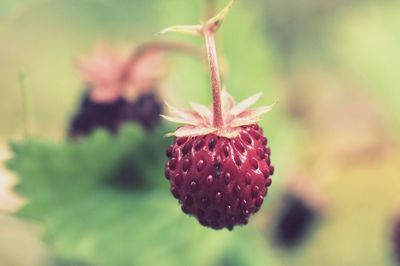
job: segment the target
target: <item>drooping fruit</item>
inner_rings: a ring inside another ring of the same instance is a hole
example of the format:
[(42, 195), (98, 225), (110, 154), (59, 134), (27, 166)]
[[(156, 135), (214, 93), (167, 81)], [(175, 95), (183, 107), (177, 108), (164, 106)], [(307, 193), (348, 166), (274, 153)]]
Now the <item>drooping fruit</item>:
[(270, 177), (273, 173), (274, 169), (270, 162), (270, 150), (267, 145), (267, 140), (262, 134), (262, 130), (257, 124), (240, 127), (240, 132), (238, 136), (231, 138), (210, 134), (202, 136), (178, 137), (168, 149), (167, 154), (169, 158), (166, 168), (166, 177), (171, 181), (171, 192), (181, 203), (183, 211), (196, 217), (202, 225), (211, 227), (215, 229), (225, 228), (232, 229), (235, 224), (247, 224), (250, 215), (260, 209), (272, 181)]
[(318, 218), (318, 213), (300, 198), (290, 195), (288, 195), (283, 201), (283, 206), (277, 218), (276, 225), (273, 230), (273, 234), (274, 242), (279, 246), (285, 248), (291, 248), (295, 247), (303, 241), (308, 235), (311, 229)]
[(121, 78), (126, 62), (126, 58), (106, 45), (104, 44), (98, 46), (90, 57), (80, 59), (78, 63), (79, 71), (86, 85), (87, 90), (84, 95), (78, 110), (72, 119), (69, 126), (68, 135), (70, 138), (75, 139), (88, 135), (94, 130), (98, 128), (102, 128), (107, 130), (112, 133), (116, 133), (121, 121), (119, 120), (121, 108), (126, 105), (126, 101), (122, 98), (121, 94), (123, 87), (123, 83)]
[(187, 111), (170, 107), (174, 117), (162, 116), (168, 120), (187, 124), (170, 134), (176, 137), (175, 141), (167, 150), (168, 161), (166, 165), (165, 176), (169, 179), (173, 196), (178, 199), (184, 212), (196, 217), (202, 225), (217, 229), (226, 228), (230, 230), (237, 224), (247, 224), (250, 215), (258, 211), (262, 204), (272, 182), (271, 177), (274, 172), (274, 168), (271, 164), (271, 154), (268, 142), (257, 122), (260, 115), (271, 110), (271, 106), (252, 109), (247, 108), (258, 100), (261, 94), (253, 96), (236, 105), (229, 94), (224, 89), (221, 93), (224, 126), (221, 128), (213, 126), (212, 121), (213, 116), (211, 110), (205, 106), (197, 104), (192, 104), (197, 111)]
[(147, 130), (153, 130), (160, 122), (160, 115), (163, 109), (163, 105), (159, 97), (158, 89), (161, 81), (166, 77), (167, 67), (165, 56), (166, 52), (180, 52), (197, 57), (204, 57), (203, 52), (196, 47), (180, 43), (168, 42), (149, 42), (141, 45), (134, 50), (132, 54), (121, 53), (105, 44), (98, 45), (91, 56), (79, 59), (77, 65), (82, 78), (86, 85), (86, 90), (79, 108), (69, 125), (68, 136), (74, 139), (88, 135), (97, 128), (103, 128), (115, 134), (120, 126), (128, 122), (136, 122)]
[(279, 204), (279, 208), (273, 220), (273, 226), (269, 226), (272, 233), (273, 242), (278, 246), (285, 249), (293, 249), (300, 246), (311, 235), (313, 230), (326, 213), (328, 208), (328, 201), (326, 197), (312, 180), (304, 175), (298, 175), (298, 169), (296, 172), (296, 177), (291, 179), (287, 186), (287, 191)]
[(169, 135), (176, 137), (173, 144), (167, 149), (168, 162), (166, 164), (165, 174), (171, 185), (171, 192), (181, 205), (182, 211), (197, 218), (202, 225), (216, 229), (227, 228), (231, 231), (235, 225), (248, 223), (249, 217), (260, 209), (271, 183), (270, 177), (274, 171), (270, 158), (270, 150), (262, 130), (257, 123), (261, 115), (271, 110), (272, 106), (249, 109), (262, 95), (259, 93), (237, 104), (226, 90), (221, 90), (221, 84), (220, 80), (214, 34), (218, 29), (233, 3), (232, 0), (221, 12), (202, 25), (186, 26), (176, 26), (165, 29), (161, 33), (172, 31), (194, 34), (203, 35), (205, 39), (210, 70), (213, 99), (212, 109), (192, 102), (193, 111), (183, 110), (168, 106), (173, 116), (162, 116), (168, 121), (185, 124)]
[(102, 128), (107, 130), (112, 133), (117, 133), (119, 127), (121, 123), (120, 119), (120, 112), (123, 107), (127, 105), (127, 102), (121, 98), (111, 102), (107, 103), (98, 103), (90, 99), (89, 95), (85, 94), (80, 107), (78, 111), (71, 121), (68, 131), (68, 136), (72, 139), (78, 139), (81, 137), (86, 136), (93, 132), (95, 129)]
[(174, 46), (161, 43), (149, 43), (144, 45), (134, 52), (132, 56), (119, 54), (114, 50), (104, 44), (97, 47), (92, 56), (84, 59), (80, 59), (78, 66), (83, 79), (87, 85), (87, 91), (84, 95), (78, 111), (70, 122), (68, 133), (69, 138), (76, 139), (88, 135), (96, 129), (101, 128), (105, 129), (111, 133), (116, 133), (121, 125), (128, 122), (137, 122), (146, 129), (151, 130), (159, 123), (163, 107), (155, 92), (158, 83), (163, 75), (163, 49), (174, 48)]

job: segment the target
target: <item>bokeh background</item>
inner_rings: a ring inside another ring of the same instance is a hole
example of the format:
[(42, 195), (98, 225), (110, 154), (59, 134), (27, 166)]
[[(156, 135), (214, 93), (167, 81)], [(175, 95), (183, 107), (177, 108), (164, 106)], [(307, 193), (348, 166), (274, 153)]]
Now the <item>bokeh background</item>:
[[(261, 211), (251, 219), (249, 225), (233, 230), (214, 231), (200, 226), (196, 220), (181, 213), (178, 204), (170, 195), (163, 171), (164, 146), (172, 139), (164, 139), (159, 131), (149, 136), (134, 125), (128, 126), (115, 138), (100, 130), (79, 144), (65, 142), (65, 130), (84, 88), (73, 62), (77, 56), (89, 53), (95, 44), (101, 41), (132, 48), (152, 39), (182, 41), (202, 47), (202, 39), (177, 35), (153, 36), (161, 29), (171, 25), (196, 23), (202, 18), (205, 0), (138, 1), (132, 0), (0, 0), (0, 153), (2, 164), (0, 174), (0, 265), (314, 265), (396, 265), (392, 249), (392, 225), (400, 207), (400, 153), (399, 149), (400, 117), (400, 31), (400, 2), (393, 0), (237, 0), (218, 37), (220, 52), (226, 62), (225, 84), (236, 99), (242, 99), (259, 91), (265, 92), (259, 104), (279, 103), (261, 122), (272, 149), (272, 160), (276, 169), (271, 189)], [(291, 182), (298, 179), (304, 189), (316, 191), (319, 196), (311, 199), (324, 201), (324, 207), (318, 215), (318, 220), (295, 247), (285, 248), (275, 244), (273, 237), (281, 206), (290, 192)], [(209, 77), (205, 65), (187, 55), (169, 55), (170, 73), (162, 85), (162, 96), (176, 106), (188, 107), (188, 99), (206, 104), (210, 102)], [(126, 158), (133, 159), (140, 169), (140, 182), (134, 184), (134, 189), (122, 189), (103, 181), (127, 172), (134, 174)], [(21, 91), (20, 72), (25, 74), (25, 91)], [(221, 0), (217, 6), (227, 4)]]

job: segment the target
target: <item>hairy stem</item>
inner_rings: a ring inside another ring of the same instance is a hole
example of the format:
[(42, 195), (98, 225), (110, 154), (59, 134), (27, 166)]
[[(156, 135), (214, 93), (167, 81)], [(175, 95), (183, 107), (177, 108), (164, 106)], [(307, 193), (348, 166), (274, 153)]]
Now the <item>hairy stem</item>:
[(206, 43), (208, 62), (209, 62), (211, 81), (212, 92), (213, 104), (213, 126), (217, 128), (224, 128), (224, 123), (222, 114), (221, 93), (221, 84), (218, 63), (216, 48), (215, 43), (214, 32), (210, 29), (207, 26), (204, 30), (204, 35)]

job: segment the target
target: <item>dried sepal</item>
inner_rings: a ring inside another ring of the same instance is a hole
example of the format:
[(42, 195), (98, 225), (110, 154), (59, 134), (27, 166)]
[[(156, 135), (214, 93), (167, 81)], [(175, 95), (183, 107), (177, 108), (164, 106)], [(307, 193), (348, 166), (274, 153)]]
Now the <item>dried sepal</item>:
[(165, 103), (168, 108), (170, 111), (174, 116), (174, 117), (182, 119), (189, 122), (186, 123), (191, 124), (195, 124), (197, 125), (202, 120), (201, 115), (200, 116), (197, 112), (188, 110), (181, 109), (174, 107), (168, 103)]
[(126, 62), (126, 56), (122, 54), (111, 48), (108, 44), (104, 43), (99, 43), (95, 48), (93, 53), (91, 55), (84, 57), (80, 57), (76, 59), (76, 65), (82, 76), (82, 77), (86, 82), (95, 84), (103, 82), (112, 82), (120, 78), (120, 72), (124, 66)]
[(222, 112), (225, 113), (229, 112), (235, 105), (235, 101), (232, 96), (228, 93), (226, 89), (224, 88), (221, 92), (221, 96)]
[(220, 129), (216, 134), (216, 135), (221, 136), (232, 139), (239, 135), (241, 131), (240, 127), (232, 127), (228, 128)]
[(244, 111), (237, 115), (237, 118), (242, 118), (242, 117), (246, 119), (257, 119), (262, 115), (272, 110), (276, 103), (276, 102), (271, 105), (262, 107), (256, 107), (258, 108), (244, 110)]
[(242, 101), (236, 105), (232, 96), (224, 89), (221, 91), (221, 95), (223, 111), (224, 127), (222, 128), (217, 128), (213, 127), (213, 113), (212, 108), (196, 103), (190, 103), (194, 110), (194, 111), (179, 109), (167, 104), (173, 116), (168, 116), (162, 115), (162, 117), (169, 121), (185, 124), (174, 132), (167, 135), (179, 137), (188, 136), (198, 136), (213, 133), (219, 136), (230, 138), (236, 137), (240, 132), (240, 127), (243, 126), (257, 123), (262, 115), (272, 110), (276, 102), (273, 105), (248, 109), (252, 105), (262, 96), (261, 92)]
[(187, 125), (179, 128), (174, 132), (172, 133), (168, 133), (167, 136), (174, 136), (178, 137), (191, 136), (197, 136), (206, 135), (217, 131), (217, 129), (215, 128), (210, 127), (198, 126)]
[(242, 126), (249, 125), (256, 123), (260, 120), (259, 119), (253, 118), (254, 119), (249, 119), (245, 117), (241, 118), (238, 118), (234, 119), (231, 121), (230, 126), (233, 127), (233, 128)]
[(256, 103), (260, 98), (262, 96), (262, 92), (260, 92), (242, 101), (229, 110), (232, 115), (238, 115), (247, 109), (252, 105)]
[(128, 56), (113, 49), (108, 45), (104, 43), (100, 43), (96, 47), (91, 55), (77, 58), (75, 62), (81, 76), (90, 91), (90, 97), (92, 101), (105, 103), (108, 102), (112, 102), (119, 98), (122, 87), (121, 80), (121, 75), (127, 61)]
[(191, 102), (190, 104), (193, 109), (203, 118), (206, 123), (212, 120), (212, 112), (210, 108), (208, 107), (197, 103)]
[(197, 125), (197, 123), (190, 120), (185, 119), (181, 117), (174, 117), (163, 115), (159, 115), (166, 120), (170, 121), (171, 122), (184, 124)]

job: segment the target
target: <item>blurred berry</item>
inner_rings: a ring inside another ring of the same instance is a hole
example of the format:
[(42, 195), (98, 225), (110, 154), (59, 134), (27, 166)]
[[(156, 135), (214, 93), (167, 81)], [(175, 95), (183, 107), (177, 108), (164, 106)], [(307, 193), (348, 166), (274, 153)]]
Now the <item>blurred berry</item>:
[(88, 94), (85, 94), (81, 103), (81, 105), (77, 113), (73, 118), (70, 124), (68, 132), (68, 136), (72, 139), (76, 139), (88, 135), (98, 128), (102, 128), (107, 130), (112, 133), (117, 133), (118, 129), (120, 125), (120, 113), (122, 108), (128, 104), (124, 99), (120, 98), (114, 101), (105, 103), (99, 103), (95, 102), (90, 98)]
[(124, 85), (122, 77), (128, 58), (128, 56), (118, 52), (116, 49), (112, 49), (108, 45), (102, 44), (96, 47), (91, 55), (87, 57), (81, 58), (78, 61), (77, 67), (82, 79), (86, 84), (89, 91), (90, 98), (93, 102), (100, 103), (111, 103), (117, 101), (121, 96)]
[(294, 195), (287, 195), (283, 201), (283, 206), (279, 212), (275, 227), (273, 233), (273, 239), (276, 244), (281, 247), (290, 249), (295, 247), (302, 243), (308, 236), (317, 219), (319, 218), (319, 213), (301, 198)]
[(395, 221), (393, 228), (392, 238), (393, 252), (394, 257), (396, 262), (396, 265), (400, 265), (400, 217), (398, 217)]
[(163, 110), (163, 106), (158, 96), (154, 93), (150, 92), (139, 97), (134, 102), (128, 103), (122, 108), (121, 113), (121, 119), (124, 121), (135, 121), (139, 123), (142, 127), (148, 130), (154, 129), (160, 122), (160, 115)]
[(149, 43), (134, 51), (133, 55), (120, 53), (104, 44), (98, 46), (90, 56), (84, 58), (80, 58), (77, 65), (83, 81), (86, 83), (88, 89), (81, 104), (78, 111), (72, 120), (68, 132), (68, 136), (72, 139), (76, 139), (88, 135), (97, 128), (102, 128), (107, 130), (112, 133), (117, 133), (119, 127), (128, 122), (137, 122), (147, 130), (152, 130), (160, 123), (160, 115), (163, 109), (161, 101), (158, 97), (156, 91), (160, 82), (165, 75), (164, 46), (159, 46)]
[(273, 233), (273, 240), (280, 247), (289, 249), (297, 247), (309, 237), (317, 221), (325, 215), (329, 206), (329, 201), (325, 194), (323, 194), (321, 190), (312, 178), (306, 174), (304, 174), (302, 169), (296, 169), (296, 174), (294, 178), (291, 178), (287, 184), (287, 189), (280, 208), (278, 212)]

